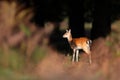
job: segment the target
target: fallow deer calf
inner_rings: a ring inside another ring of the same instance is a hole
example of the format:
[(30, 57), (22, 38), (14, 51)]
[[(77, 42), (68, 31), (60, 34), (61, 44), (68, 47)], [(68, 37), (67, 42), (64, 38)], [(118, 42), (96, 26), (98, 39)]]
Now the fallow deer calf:
[(88, 54), (89, 58), (89, 62), (91, 65), (92, 62), (91, 57), (91, 53), (90, 48), (92, 41), (86, 37), (74, 38), (72, 38), (71, 31), (71, 29), (67, 30), (66, 31), (66, 32), (63, 36), (63, 38), (67, 38), (68, 41), (73, 51), (72, 61), (74, 62), (76, 58), (76, 62), (78, 62), (79, 54), (79, 49), (83, 49), (83, 51), (84, 51)]

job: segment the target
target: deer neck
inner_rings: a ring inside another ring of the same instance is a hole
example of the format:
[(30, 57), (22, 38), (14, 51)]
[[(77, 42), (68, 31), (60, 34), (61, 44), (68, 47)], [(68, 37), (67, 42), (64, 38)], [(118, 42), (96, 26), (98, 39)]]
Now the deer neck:
[(67, 38), (69, 43), (70, 42), (72, 41), (72, 35), (71, 35)]

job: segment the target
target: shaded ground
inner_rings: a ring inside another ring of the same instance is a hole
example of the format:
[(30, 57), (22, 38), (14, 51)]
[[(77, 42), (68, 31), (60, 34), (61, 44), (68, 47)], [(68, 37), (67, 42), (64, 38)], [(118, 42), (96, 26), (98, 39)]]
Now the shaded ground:
[(93, 42), (92, 49), (92, 58), (93, 62), (90, 66), (88, 63), (88, 56), (85, 54), (80, 54), (80, 61), (76, 63), (71, 62), (70, 59), (72, 57), (68, 56), (65, 56), (61, 54), (58, 54), (58, 52), (54, 50), (50, 49), (48, 49), (48, 55), (36, 66), (35, 70), (35, 74), (37, 74), (40, 78), (40, 80), (119, 80), (120, 68), (120, 57), (118, 56), (114, 56), (110, 47), (110, 43), (108, 42), (109, 38), (103, 39), (104, 38), (99, 38)]

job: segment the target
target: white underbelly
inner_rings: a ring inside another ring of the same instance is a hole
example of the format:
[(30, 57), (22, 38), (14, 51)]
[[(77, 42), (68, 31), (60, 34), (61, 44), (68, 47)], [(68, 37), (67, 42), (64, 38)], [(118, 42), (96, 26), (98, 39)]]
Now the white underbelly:
[(82, 49), (82, 47), (78, 46), (79, 47), (75, 47), (75, 49)]

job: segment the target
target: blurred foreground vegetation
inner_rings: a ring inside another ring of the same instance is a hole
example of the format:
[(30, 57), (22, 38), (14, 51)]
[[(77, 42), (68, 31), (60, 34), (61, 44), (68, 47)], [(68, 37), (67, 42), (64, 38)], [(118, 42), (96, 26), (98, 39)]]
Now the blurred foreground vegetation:
[[(38, 27), (35, 23), (31, 22), (31, 19), (33, 16), (34, 15), (33, 10), (31, 7), (26, 7), (25, 5), (21, 4), (16, 1), (9, 1), (5, 0), (7, 1), (0, 1), (0, 80), (35, 80), (39, 79), (32, 74), (32, 69), (46, 56), (48, 47), (47, 45), (49, 42), (50, 35), (54, 28), (55, 27), (53, 26), (57, 24), (52, 24), (50, 22), (46, 23), (44, 28), (42, 28)], [(112, 27), (111, 25), (112, 30), (111, 34), (107, 37), (106, 45), (110, 47), (111, 51), (113, 52), (113, 56), (118, 57), (120, 57), (120, 36), (119, 38), (120, 32), (120, 20), (113, 22)], [(67, 25), (68, 28), (68, 25), (63, 21), (60, 28), (62, 30), (66, 29), (66, 27), (61, 27)], [(87, 26), (85, 27), (89, 28), (91, 27)], [(58, 42), (61, 46), (62, 44)], [(63, 49), (63, 46), (62, 47)], [(34, 76), (31, 76), (32, 75)]]
[(112, 31), (111, 32), (109, 36), (107, 38), (106, 43), (110, 48), (111, 53), (112, 51), (112, 56), (116, 58), (117, 56), (119, 59), (120, 55), (120, 36), (119, 38), (120, 32), (120, 20), (117, 20), (113, 22), (111, 26)]
[(46, 54), (45, 46), (42, 46), (48, 43), (48, 38), (42, 35), (47, 35), (49, 32), (46, 30), (41, 29), (43, 28), (38, 28), (35, 24), (31, 22), (31, 18), (33, 17), (33, 9), (17, 2), (17, 0), (15, 1), (0, 1), (0, 80), (36, 80), (36, 78), (31, 76), (32, 73), (30, 72), (32, 69)]

